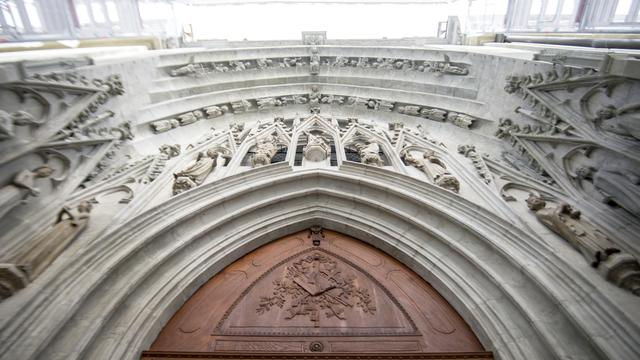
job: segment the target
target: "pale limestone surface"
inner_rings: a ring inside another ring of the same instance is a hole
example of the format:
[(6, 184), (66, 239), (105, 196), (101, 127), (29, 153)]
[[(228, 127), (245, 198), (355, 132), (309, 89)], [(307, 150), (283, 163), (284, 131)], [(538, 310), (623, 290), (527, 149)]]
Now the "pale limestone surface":
[[(17, 83), (39, 92), (54, 105), (64, 101), (71, 106), (59, 108), (44, 126), (55, 135), (105, 91), (90, 81), (119, 73), (125, 93), (108, 97), (91, 115), (110, 110), (114, 115), (76, 131), (77, 135), (43, 140), (39, 147), (9, 154), (13, 159), (1, 163), (0, 185), (7, 185), (18, 171), (46, 164), (55, 169), (51, 178), (36, 180), (42, 194), (11, 210), (0, 222), (0, 261), (11, 258), (54, 221), (59, 209), (88, 199), (95, 204), (87, 228), (41, 276), (0, 304), (0, 358), (5, 359), (134, 359), (151, 344), (165, 323), (199, 286), (231, 262), (266, 242), (317, 224), (369, 242), (397, 258), (430, 282), (463, 316), (486, 347), (500, 359), (635, 359), (640, 352), (640, 299), (605, 280), (567, 242), (539, 223), (524, 202), (529, 193), (542, 194), (550, 203), (569, 202), (632, 257), (640, 255), (640, 219), (621, 208), (605, 204), (586, 182), (571, 178), (575, 165), (607, 162), (622, 169), (638, 169), (640, 154), (636, 140), (617, 137), (591, 125), (588, 113), (580, 113), (580, 99), (589, 87), (567, 92), (570, 81), (598, 83), (607, 76), (605, 67), (595, 69), (602, 78), (592, 78), (586, 69), (573, 68), (570, 78), (556, 81), (546, 75), (552, 68), (561, 73), (566, 68), (533, 59), (541, 49), (403, 45), (329, 43), (318, 47), (321, 63), (318, 76), (309, 74), (310, 46), (265, 43), (227, 49), (188, 49), (83, 53), (75, 70), (64, 69), (54, 62), (3, 62), (1, 110), (15, 111), (25, 107), (38, 118), (46, 107), (36, 101), (20, 104), (10, 90)], [(410, 70), (331, 66), (325, 61), (341, 56), (443, 62), (444, 55), (470, 72), (466, 76)], [(306, 66), (242, 70), (171, 77), (168, 71), (189, 64), (286, 58), (306, 58)], [(232, 157), (225, 167), (223, 157), (201, 185), (172, 197), (173, 175), (209, 148)], [(403, 149), (419, 154), (432, 150), (461, 185), (458, 194), (436, 186), (430, 176), (401, 161)], [(377, 110), (358, 104), (319, 103), (317, 116), (308, 103), (258, 109), (255, 99), (308, 96), (314, 86), (322, 96), (354, 96), (382, 104)], [(335, 166), (329, 161), (296, 163), (295, 149), (309, 131), (320, 132), (336, 149)], [(441, 109), (475, 117), (470, 129), (397, 112), (404, 105)], [(213, 105), (228, 106), (223, 114), (155, 134), (150, 123), (172, 118)], [(587, 101), (595, 109), (608, 102), (624, 109), (639, 92), (635, 80), (621, 78), (610, 99), (596, 94)], [(362, 165), (342, 150), (365, 139), (378, 143), (385, 159), (379, 166)], [(272, 157), (273, 164), (252, 169), (250, 158), (260, 136), (277, 135), (277, 145), (288, 150)], [(535, 120), (514, 109), (543, 106), (558, 114), (557, 128), (570, 124), (569, 131), (524, 132), (525, 125), (550, 126), (549, 114)], [(506, 75), (532, 75), (542, 72), (540, 83), (526, 85), (513, 95), (504, 91)], [(54, 71), (87, 77), (88, 84), (33, 78)], [(501, 118), (510, 118), (520, 129), (510, 128), (503, 140), (494, 136)], [(99, 128), (117, 127), (124, 121), (130, 121), (133, 138)], [(165, 144), (180, 144), (179, 153), (164, 157), (157, 148)], [(29, 144), (30, 134), (22, 127), (15, 144)], [(232, 103), (249, 99), (249, 111), (233, 110)], [(458, 151), (460, 145), (475, 145), (475, 151)], [(548, 94), (569, 100), (555, 103)], [(380, 99), (393, 104), (390, 112)]]

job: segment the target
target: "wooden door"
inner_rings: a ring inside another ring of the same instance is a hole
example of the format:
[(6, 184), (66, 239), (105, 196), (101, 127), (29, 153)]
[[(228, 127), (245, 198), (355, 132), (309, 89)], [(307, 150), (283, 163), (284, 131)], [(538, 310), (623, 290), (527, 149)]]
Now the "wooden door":
[(241, 258), (204, 284), (179, 310), (160, 333), (148, 352), (143, 353), (142, 359), (231, 358), (273, 358), (278, 354), (283, 358), (296, 358), (343, 354), (345, 358), (367, 355), (405, 355), (409, 358), (464, 358), (491, 359), (491, 354), (486, 352), (468, 326), (450, 305), (427, 283), (401, 263), (377, 249), (350, 237), (335, 232), (313, 228), (307, 231), (294, 234), (268, 244)]

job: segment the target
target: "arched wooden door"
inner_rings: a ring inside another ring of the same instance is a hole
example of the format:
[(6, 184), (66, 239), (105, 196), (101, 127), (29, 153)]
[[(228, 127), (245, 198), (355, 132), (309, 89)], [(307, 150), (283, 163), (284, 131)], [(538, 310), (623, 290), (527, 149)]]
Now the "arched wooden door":
[(385, 358), (383, 354), (396, 358), (455, 359), (491, 359), (491, 353), (486, 352), (468, 326), (450, 305), (427, 283), (401, 263), (373, 247), (339, 233), (313, 228), (307, 231), (294, 234), (268, 244), (241, 258), (204, 284), (182, 307), (167, 324), (149, 350), (143, 353), (142, 359), (232, 358), (321, 358), (325, 356), (345, 358)]

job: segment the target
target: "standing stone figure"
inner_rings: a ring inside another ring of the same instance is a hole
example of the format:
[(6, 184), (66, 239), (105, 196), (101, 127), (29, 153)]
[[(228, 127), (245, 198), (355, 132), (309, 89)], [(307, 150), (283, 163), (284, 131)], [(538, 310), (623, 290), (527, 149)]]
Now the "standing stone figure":
[(7, 213), (26, 199), (29, 195), (34, 196), (39, 196), (40, 190), (35, 187), (35, 179), (49, 177), (54, 172), (49, 166), (43, 165), (32, 171), (24, 169), (15, 175), (11, 183), (1, 188), (0, 189), (0, 220)]
[[(200, 152), (195, 161), (193, 161), (182, 170), (174, 174), (173, 196), (196, 187), (202, 184), (210, 173), (217, 165), (217, 159), (219, 154), (213, 149), (209, 149), (204, 152)], [(222, 154), (223, 157), (228, 158), (230, 156)]]
[(581, 252), (584, 258), (606, 278), (621, 287), (627, 289), (640, 296), (640, 264), (628, 254), (624, 253), (606, 236), (581, 218), (581, 213), (566, 203), (562, 203), (554, 208), (546, 208), (546, 202), (540, 197), (531, 194), (526, 201), (529, 208), (533, 211), (540, 222), (567, 241), (576, 249)]
[(604, 195), (606, 201), (612, 200), (632, 214), (640, 217), (640, 177), (630, 170), (607, 167), (606, 166), (600, 169), (596, 169), (588, 166), (582, 166), (576, 169), (576, 174), (579, 180), (588, 180), (592, 181), (595, 188)]
[(272, 157), (276, 154), (277, 150), (277, 138), (272, 135), (261, 137), (261, 138), (257, 140), (256, 148), (255, 152), (251, 158), (252, 167), (258, 167), (268, 165), (272, 162), (271, 161)]
[(64, 207), (58, 215), (55, 223), (28, 243), (25, 249), (12, 258), (5, 260), (0, 266), (0, 298), (8, 297), (35, 279), (54, 261), (87, 226), (92, 205), (84, 200), (74, 208)]
[(320, 56), (318, 52), (318, 48), (314, 46), (314, 47), (311, 48), (310, 65), (310, 74), (313, 75), (318, 75), (320, 70)]
[(378, 166), (384, 166), (384, 163), (379, 154), (380, 152), (380, 148), (378, 143), (374, 141), (368, 141), (364, 144), (355, 144), (360, 156), (361, 163), (369, 165)]

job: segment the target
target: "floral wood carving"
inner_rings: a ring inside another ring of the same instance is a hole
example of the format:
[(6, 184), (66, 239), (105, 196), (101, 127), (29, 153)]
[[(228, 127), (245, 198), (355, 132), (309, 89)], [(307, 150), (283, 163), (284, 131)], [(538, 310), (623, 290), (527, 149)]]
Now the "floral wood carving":
[(356, 287), (353, 279), (344, 277), (336, 261), (327, 255), (315, 252), (289, 265), (284, 279), (274, 281), (273, 296), (266, 296), (262, 297), (256, 312), (261, 315), (270, 310), (274, 305), (284, 309), (289, 313), (284, 319), (291, 319), (297, 316), (308, 316), (310, 321), (314, 322), (314, 327), (319, 327), (320, 312), (324, 310), (326, 318), (336, 317), (344, 321), (344, 310), (356, 307), (369, 314), (375, 314), (376, 308), (369, 294), (368, 289)]

